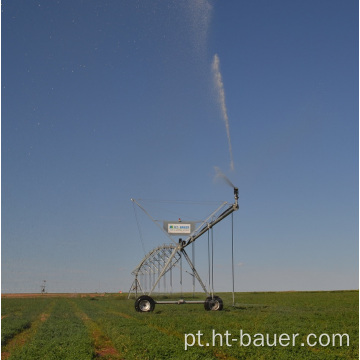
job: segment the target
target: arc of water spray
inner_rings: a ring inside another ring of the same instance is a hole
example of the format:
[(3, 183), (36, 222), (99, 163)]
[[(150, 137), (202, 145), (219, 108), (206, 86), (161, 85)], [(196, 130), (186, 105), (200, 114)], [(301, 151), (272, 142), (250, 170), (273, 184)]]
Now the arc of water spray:
[(219, 58), (217, 54), (215, 54), (213, 60), (212, 64), (212, 68), (214, 79), (215, 86), (218, 93), (218, 98), (220, 105), (223, 119), (225, 124), (228, 141), (229, 146), (230, 160), (230, 166), (231, 170), (234, 170), (234, 164), (233, 160), (231, 140), (230, 136), (229, 121), (228, 117), (226, 104), (225, 99), (225, 93), (224, 86), (220, 69), (220, 62)]
[(215, 173), (215, 179), (220, 178), (224, 180), (227, 184), (233, 188), (235, 188), (234, 184), (232, 183), (220, 169), (219, 167), (215, 166), (214, 165)]

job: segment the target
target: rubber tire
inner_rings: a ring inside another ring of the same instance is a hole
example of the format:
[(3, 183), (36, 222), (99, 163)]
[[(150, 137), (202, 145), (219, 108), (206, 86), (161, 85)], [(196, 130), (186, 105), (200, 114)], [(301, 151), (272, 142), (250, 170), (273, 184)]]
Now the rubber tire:
[(223, 302), (221, 298), (217, 296), (214, 296), (214, 298), (210, 297), (207, 297), (204, 304), (204, 307), (206, 311), (219, 311), (223, 310)]
[(135, 302), (135, 310), (139, 312), (150, 312), (154, 311), (155, 307), (155, 302), (152, 297), (145, 295), (141, 295), (143, 296), (138, 297)]

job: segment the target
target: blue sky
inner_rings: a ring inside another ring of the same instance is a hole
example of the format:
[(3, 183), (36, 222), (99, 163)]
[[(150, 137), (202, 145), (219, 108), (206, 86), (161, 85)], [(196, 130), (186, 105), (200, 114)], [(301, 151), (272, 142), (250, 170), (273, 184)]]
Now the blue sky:
[[(355, 0), (249, 1), (164, 0), (150, 1), (16, 1), (2, 4), (2, 292), (38, 292), (43, 279), (49, 292), (128, 291), (132, 278), (130, 273), (144, 255), (130, 198), (203, 201), (233, 201), (232, 190), (220, 181), (214, 181), (214, 166), (218, 166), (240, 190), (240, 209), (234, 214), (236, 291), (316, 290), (358, 289), (358, 98), (358, 4)], [(225, 220), (215, 228), (215, 288), (219, 291), (231, 291), (230, 220)], [(216, 53), (219, 58), (228, 114), (234, 167), (231, 171), (227, 135), (210, 66)], [(168, 240), (139, 214), (142, 233), (148, 250)], [(207, 239), (196, 241), (199, 271), (206, 271)], [(215, 208), (199, 209), (195, 205), (188, 210), (198, 219)], [(168, 204), (164, 214), (172, 218), (177, 204)], [(156, 216), (156, 208), (150, 202), (147, 209)]]

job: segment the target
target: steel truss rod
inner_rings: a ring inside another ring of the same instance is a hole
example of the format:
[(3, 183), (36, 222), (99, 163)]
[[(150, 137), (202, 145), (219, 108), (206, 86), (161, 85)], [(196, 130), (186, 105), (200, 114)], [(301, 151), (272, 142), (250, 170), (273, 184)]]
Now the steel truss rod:
[[(132, 272), (133, 275), (140, 274), (143, 272), (143, 267), (147, 266), (150, 270), (151, 273), (159, 272), (159, 260), (158, 256), (159, 252), (163, 252), (161, 257), (166, 256), (163, 259), (164, 262), (167, 258), (166, 255), (170, 256), (172, 252), (175, 247), (178, 247), (178, 243), (176, 246), (172, 245), (168, 245), (160, 246), (150, 251), (142, 260), (139, 264)], [(179, 259), (178, 257), (173, 263), (173, 267), (176, 264)], [(164, 250), (163, 247), (165, 247), (168, 252), (167, 254)]]
[(214, 220), (207, 224), (201, 229), (200, 229), (198, 233), (189, 237), (185, 242), (183, 246), (183, 248), (184, 248), (193, 242), (198, 238), (209, 230), (219, 222), (235, 211), (239, 209), (238, 200), (238, 188), (234, 188), (234, 191), (235, 203), (233, 204), (227, 209), (223, 212)]
[(178, 244), (178, 246), (174, 248), (172, 253), (168, 260), (167, 261), (157, 279), (148, 295), (150, 296), (152, 292), (153, 292), (161, 278), (165, 273), (167, 271), (167, 267), (168, 267), (172, 260), (180, 249), (181, 248), (181, 244)]
[(128, 296), (128, 299), (130, 299), (131, 294), (131, 290), (135, 289), (135, 296), (137, 296), (138, 285), (140, 289), (143, 294), (145, 294), (145, 293), (142, 288), (138, 279), (137, 276), (136, 276), (130, 288)]
[(192, 270), (194, 275), (200, 284), (204, 291), (204, 292), (208, 294), (208, 292), (199, 275), (190, 259), (190, 258), (186, 252), (185, 249), (181, 249), (181, 251), (184, 255), (184, 256), (188, 263), (191, 269)]
[(136, 288), (136, 294), (137, 292), (137, 286), (139, 286), (140, 290), (144, 295), (145, 293), (142, 288), (140, 282), (136, 276), (136, 286), (135, 284)]

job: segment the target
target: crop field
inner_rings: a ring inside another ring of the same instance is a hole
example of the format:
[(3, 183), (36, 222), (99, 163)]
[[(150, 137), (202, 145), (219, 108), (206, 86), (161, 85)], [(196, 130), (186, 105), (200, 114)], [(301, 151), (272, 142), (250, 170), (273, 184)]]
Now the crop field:
[[(330, 292), (236, 293), (236, 306), (232, 307), (232, 293), (219, 294), (224, 300), (224, 311), (205, 311), (203, 305), (157, 305), (152, 313), (137, 313), (134, 308), (134, 298), (127, 300), (127, 294), (104, 294), (55, 296), (51, 294), (31, 297), (2, 297), (2, 327), (1, 331), (2, 359), (43, 359), (69, 359), (73, 360), (98, 359), (249, 359), (358, 359), (359, 332), (358, 291)], [(197, 294), (196, 298), (204, 300), (204, 294)]]

